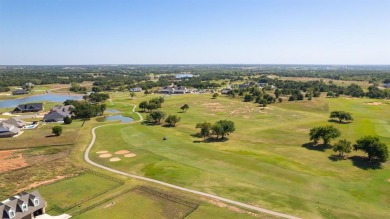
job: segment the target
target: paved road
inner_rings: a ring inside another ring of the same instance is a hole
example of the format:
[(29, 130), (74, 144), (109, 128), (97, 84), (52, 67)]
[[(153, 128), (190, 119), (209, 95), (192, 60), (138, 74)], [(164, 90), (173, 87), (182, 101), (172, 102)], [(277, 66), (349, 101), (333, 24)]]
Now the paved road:
[[(93, 146), (95, 142), (96, 138), (95, 130), (101, 127), (107, 126), (113, 124), (106, 124), (108, 125), (103, 125), (96, 127), (92, 129), (92, 139), (86, 151), (85, 152), (84, 157), (85, 161), (92, 165), (108, 171), (122, 175), (141, 180), (154, 183), (182, 191), (187, 192), (206, 197), (214, 199), (238, 206), (255, 211), (264, 213), (284, 218), (293, 219), (300, 219), (294, 216), (281, 213), (258, 207), (243, 203), (225, 198), (211, 194), (206, 193), (199, 191), (186, 188), (167, 183), (153, 179), (123, 172), (121, 171), (110, 168), (94, 162), (90, 160), (89, 155), (90, 151)], [(143, 120), (143, 116), (136, 112), (140, 116), (140, 120), (136, 121), (139, 122)], [(134, 106), (133, 111), (134, 113), (136, 106)]]

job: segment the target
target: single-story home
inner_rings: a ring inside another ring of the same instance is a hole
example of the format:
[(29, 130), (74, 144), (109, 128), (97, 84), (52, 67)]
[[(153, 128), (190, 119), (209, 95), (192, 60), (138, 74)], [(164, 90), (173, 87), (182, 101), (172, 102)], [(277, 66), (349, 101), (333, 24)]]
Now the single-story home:
[(390, 88), (390, 83), (384, 83), (384, 88)]
[(183, 94), (188, 93), (188, 91), (186, 87), (179, 86), (173, 85), (169, 86), (163, 87), (158, 91), (158, 93), (169, 94)]
[(18, 89), (14, 91), (12, 91), (12, 95), (19, 95), (28, 94), (28, 91), (24, 89)]
[(0, 203), (0, 214), (2, 219), (32, 219), (40, 215), (45, 214), (45, 210), (46, 204), (45, 200), (43, 199), (38, 191), (34, 191), (30, 193), (28, 192), (22, 192), (5, 200)]
[(38, 112), (43, 110), (43, 103), (30, 103), (26, 104), (22, 104), (17, 106), (13, 111), (13, 113), (19, 113), (34, 112)]
[(134, 87), (136, 88), (130, 88), (129, 91), (132, 92), (141, 92), (142, 90), (142, 88), (138, 87)]
[(2, 121), (2, 123), (6, 123), (7, 124), (16, 126), (18, 128), (23, 128), (26, 124), (26, 122), (17, 118), (12, 118)]
[(221, 89), (221, 94), (227, 94), (231, 91), (233, 90), (230, 88), (226, 88), (222, 90)]
[(63, 105), (58, 105), (54, 107), (53, 107), (48, 114), (44, 115), (42, 122), (54, 122), (63, 121), (65, 117), (69, 117), (70, 119), (73, 115), (71, 110), (75, 107), (71, 105), (61, 106)]
[(16, 125), (8, 124), (3, 122), (1, 123), (0, 124), (0, 138), (10, 137), (14, 137), (12, 136), (19, 134), (20, 130), (21, 129), (15, 126)]

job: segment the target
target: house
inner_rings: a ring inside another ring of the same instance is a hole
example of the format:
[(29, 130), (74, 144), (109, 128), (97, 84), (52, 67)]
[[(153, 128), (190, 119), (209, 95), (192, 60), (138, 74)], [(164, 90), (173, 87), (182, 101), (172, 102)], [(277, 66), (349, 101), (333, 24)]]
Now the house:
[(175, 77), (177, 79), (190, 78), (194, 77), (194, 75), (189, 73), (184, 73), (180, 74), (176, 74)]
[(45, 214), (45, 210), (46, 204), (45, 200), (42, 198), (38, 191), (34, 191), (30, 193), (28, 192), (22, 192), (4, 201), (0, 202), (0, 211), (1, 219), (32, 219), (40, 215)]
[(13, 111), (13, 113), (19, 113), (34, 112), (38, 112), (43, 110), (43, 103), (31, 103), (27, 104), (22, 104), (17, 106)]
[(229, 94), (230, 90), (231, 91), (233, 90), (230, 88), (226, 88), (222, 90), (221, 89), (221, 94)]
[(3, 122), (1, 123), (0, 124), (0, 138), (10, 137), (14, 137), (12, 136), (19, 134), (20, 130), (20, 128), (19, 128), (14, 125), (8, 124)]
[(186, 87), (177, 86), (173, 85), (169, 86), (163, 87), (158, 91), (158, 93), (169, 94), (183, 94), (188, 93), (188, 91)]
[(14, 91), (12, 91), (12, 95), (19, 95), (28, 94), (28, 91), (24, 89), (18, 89)]
[(142, 88), (138, 87), (134, 87), (136, 88), (130, 88), (129, 91), (132, 92), (141, 92), (142, 90)]
[(71, 105), (61, 106), (63, 105), (58, 105), (54, 107), (53, 107), (48, 114), (44, 115), (42, 122), (54, 122), (63, 121), (65, 117), (69, 117), (70, 119), (73, 115), (71, 110), (75, 107)]
[(31, 82), (24, 84), (22, 87), (25, 89), (30, 89), (34, 87), (35, 85), (32, 83)]
[(11, 118), (9, 119), (4, 121), (1, 123), (5, 123), (7, 124), (16, 126), (18, 128), (23, 128), (26, 124), (26, 122), (17, 118)]
[(390, 83), (384, 83), (384, 88), (390, 88)]

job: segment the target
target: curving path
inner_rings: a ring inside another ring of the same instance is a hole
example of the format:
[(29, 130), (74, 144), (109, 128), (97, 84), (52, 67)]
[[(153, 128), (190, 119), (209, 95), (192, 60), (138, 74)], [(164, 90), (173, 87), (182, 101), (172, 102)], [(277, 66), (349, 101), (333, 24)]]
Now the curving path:
[[(214, 199), (238, 206), (255, 211), (264, 213), (284, 218), (293, 219), (300, 219), (294, 216), (281, 213), (258, 207), (240, 202), (221, 197), (216, 195), (210, 194), (203, 192), (182, 187), (167, 183), (153, 179), (145, 177), (135, 175), (124, 172), (110, 168), (94, 162), (90, 160), (89, 155), (90, 151), (96, 140), (95, 129), (113, 124), (107, 124), (105, 125), (98, 126), (92, 129), (92, 139), (86, 151), (85, 152), (84, 157), (85, 161), (92, 165), (105, 170), (122, 175), (133, 178), (145, 181), (154, 183), (182, 191), (187, 192), (206, 197)], [(140, 120), (135, 122), (139, 122), (143, 120), (142, 115), (135, 111), (136, 105), (135, 105), (132, 111), (140, 116)]]

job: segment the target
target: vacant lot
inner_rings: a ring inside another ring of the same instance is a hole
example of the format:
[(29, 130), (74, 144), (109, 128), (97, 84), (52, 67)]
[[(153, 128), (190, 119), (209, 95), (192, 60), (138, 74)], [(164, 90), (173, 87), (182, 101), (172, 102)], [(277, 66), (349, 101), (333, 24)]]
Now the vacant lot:
[[(390, 199), (389, 190), (390, 166), (388, 162), (379, 169), (373, 169), (362, 157), (365, 154), (354, 152), (350, 154), (350, 159), (335, 161), (331, 159), (333, 152), (319, 148), (309, 148), (301, 146), (309, 141), (308, 136), (309, 129), (318, 125), (332, 124), (342, 130), (342, 137), (353, 141), (364, 135), (375, 135), (390, 146), (390, 117), (389, 113), (390, 105), (386, 101), (379, 105), (369, 105), (370, 99), (348, 99), (343, 97), (336, 99), (316, 98), (312, 101), (290, 102), (269, 105), (269, 108), (261, 109), (255, 104), (242, 102), (240, 97), (234, 99), (223, 97), (211, 99), (211, 95), (178, 95), (166, 97), (162, 110), (169, 114), (177, 114), (183, 118), (176, 128), (138, 124), (119, 124), (96, 129), (97, 140), (90, 156), (95, 161), (127, 172), (141, 175), (219, 195), (240, 201), (307, 218), (321, 217), (362, 218), (384, 218), (390, 216)], [(204, 143), (201, 138), (193, 137), (199, 130), (194, 129), (197, 122), (214, 122), (221, 119), (229, 119), (235, 122), (237, 131), (225, 142)], [(342, 110), (351, 112), (356, 119), (352, 124), (341, 124), (328, 122), (329, 112), (333, 110)], [(119, 150), (128, 150), (136, 154), (136, 157), (124, 158), (116, 162), (111, 162), (105, 158), (100, 158), (96, 151), (108, 150), (112, 153)], [(139, 97), (135, 100), (129, 100), (127, 96), (118, 96), (114, 100), (113, 108), (117, 105), (122, 106), (126, 103), (136, 102), (158, 96)], [(190, 104), (190, 109), (185, 113), (181, 113), (179, 107), (185, 103)], [(162, 140), (165, 135), (169, 140)]]
[(39, 187), (39, 191), (44, 198), (48, 201), (48, 207), (55, 205), (61, 208), (65, 208), (71, 205), (92, 197), (98, 194), (113, 188), (117, 187), (120, 183), (102, 177), (97, 175), (86, 172), (76, 177), (71, 178), (64, 180), (51, 184), (45, 186)]

